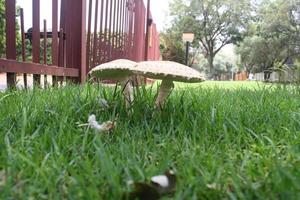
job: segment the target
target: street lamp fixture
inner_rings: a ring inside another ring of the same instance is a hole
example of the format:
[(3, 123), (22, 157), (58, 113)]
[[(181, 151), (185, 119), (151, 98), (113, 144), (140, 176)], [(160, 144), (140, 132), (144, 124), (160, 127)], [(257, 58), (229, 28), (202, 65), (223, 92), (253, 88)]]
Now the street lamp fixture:
[(194, 33), (183, 33), (182, 38), (183, 42), (186, 43), (186, 55), (185, 64), (188, 65), (188, 61), (189, 49), (190, 44), (194, 39)]

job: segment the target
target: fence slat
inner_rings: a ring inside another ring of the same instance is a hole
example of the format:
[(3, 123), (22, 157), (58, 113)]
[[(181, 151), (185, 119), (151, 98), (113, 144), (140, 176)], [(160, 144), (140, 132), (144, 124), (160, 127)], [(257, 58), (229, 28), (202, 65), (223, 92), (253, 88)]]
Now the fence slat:
[(113, 5), (113, 15), (112, 19), (113, 23), (111, 33), (112, 31), (112, 36), (111, 45), (112, 43), (111, 47), (112, 45), (111, 59), (114, 60), (115, 58), (115, 50), (116, 48), (115, 43), (116, 37), (115, 39), (116, 35), (116, 9), (117, 5), (116, 7), (117, 0), (115, 0)]
[(111, 61), (112, 45), (112, 39), (111, 41), (112, 33), (112, 15), (113, 5), (113, 1), (109, 1), (110, 3), (109, 19), (109, 31), (108, 42), (109, 48), (108, 61)]
[[(16, 12), (16, 4), (15, 0), (6, 0), (5, 2), (5, 6), (6, 26), (6, 58), (9, 59), (16, 59), (16, 22), (15, 18)], [(10, 87), (15, 87), (16, 83), (16, 74), (14, 73), (7, 73), (7, 85), (10, 89)]]
[[(44, 32), (43, 43), (43, 62), (46, 66), (47, 64), (47, 24), (46, 20), (42, 21), (44, 22), (43, 25), (44, 25), (43, 29), (44, 27), (44, 31), (43, 34)], [(47, 83), (47, 76), (45, 73), (44, 78), (44, 87), (46, 87)]]
[(109, 24), (108, 20), (109, 4), (108, 5), (109, 0), (106, 0), (105, 2), (106, 6), (105, 11), (105, 24), (104, 39), (104, 61), (105, 63), (108, 59), (108, 53), (109, 51), (108, 46), (107, 44), (109, 43), (107, 37), (108, 39), (108, 22)]
[(86, 58), (87, 60), (86, 53), (86, 14), (86, 0), (82, 0), (81, 2), (80, 9), (81, 7), (80, 14), (81, 15), (80, 18), (81, 19), (80, 26), (80, 35), (79, 33), (80, 39), (79, 37), (80, 45), (80, 50), (79, 54), (80, 58), (80, 65), (78, 69), (79, 69), (80, 73), (80, 79), (77, 81), (81, 81), (79, 82), (84, 83), (86, 80), (87, 73), (86, 66)]
[(43, 62), (46, 66), (47, 62), (47, 24), (46, 20), (43, 20), (43, 31), (44, 29), (43, 34)]
[(59, 56), (60, 60), (59, 62), (59, 66), (64, 67), (65, 67), (65, 42), (63, 34), (64, 36), (64, 30), (62, 27), (60, 30), (59, 45)]
[(88, 17), (88, 21), (87, 38), (87, 43), (86, 50), (87, 48), (86, 55), (87, 59), (86, 60), (87, 71), (89, 71), (90, 62), (90, 58), (91, 44), (90, 45), (91, 41), (91, 25), (92, 15), (91, 17), (92, 13), (92, 6), (93, 0), (90, 0), (89, 3)]
[[(23, 8), (20, 8), (20, 17), (21, 33), (21, 38), (22, 54), (22, 61), (25, 62), (26, 60), (26, 56), (25, 43), (25, 39), (24, 22), (24, 12)], [(23, 74), (23, 78), (24, 88), (27, 89), (27, 74)]]
[(118, 42), (117, 40), (118, 51), (117, 56), (118, 58), (121, 57), (121, 26), (122, 22), (121, 24), (122, 20), (122, 7), (123, 3), (122, 0), (119, 0), (118, 2), (119, 6), (118, 13)]
[[(52, 61), (52, 65), (58, 65), (58, 0), (52, 0), (52, 40), (51, 51)], [(57, 85), (57, 77), (53, 76), (52, 77), (52, 81), (53, 85)]]
[(126, 43), (125, 40), (126, 24), (126, 0), (123, 0), (123, 6), (122, 13), (123, 11), (122, 16), (123, 20), (122, 27), (122, 57), (126, 58), (125, 57), (125, 47)]
[(104, 19), (103, 21), (104, 16), (103, 18), (104, 14), (104, 1), (101, 1), (100, 19), (100, 26), (99, 31), (100, 29), (99, 34), (100, 34), (99, 39), (99, 48), (98, 59), (98, 63), (101, 64), (103, 59), (103, 49), (102, 49), (104, 37), (103, 34), (103, 23)]
[(98, 20), (98, 0), (96, 0), (95, 3), (95, 10), (94, 27), (94, 31), (93, 44), (94, 42), (93, 49), (93, 56), (92, 65), (94, 68), (97, 64), (96, 60), (98, 45), (98, 34), (97, 30)]
[(148, 60), (148, 56), (149, 40), (149, 36), (150, 28), (151, 24), (149, 23), (150, 19), (150, 0), (147, 0), (147, 9), (146, 14), (147, 12), (146, 17), (146, 29), (145, 44), (145, 52), (144, 57), (145, 55), (144, 59), (147, 60)]
[(52, 64), (54, 65), (58, 65), (58, 0), (52, 0)]
[(133, 38), (134, 22), (134, 0), (130, 0), (129, 3), (129, 39), (128, 43), (129, 55), (128, 54), (129, 59), (134, 60), (132, 52), (133, 48), (132, 49)]
[[(32, 20), (33, 28), (32, 26), (33, 31), (32, 36), (32, 59), (34, 63), (40, 63), (40, 0), (32, 0), (32, 12), (33, 10)], [(34, 74), (33, 76), (34, 84), (36, 85), (40, 85), (40, 75)]]
[[(58, 65), (62, 67), (65, 67), (65, 53), (64, 49), (65, 37), (64, 39), (66, 28), (66, 22), (68, 15), (66, 8), (67, 8), (67, 0), (61, 0), (61, 3), (60, 8), (61, 6), (60, 13), (60, 17), (59, 34), (58, 52), (59, 57), (58, 58)], [(61, 79), (60, 77), (57, 78)]]

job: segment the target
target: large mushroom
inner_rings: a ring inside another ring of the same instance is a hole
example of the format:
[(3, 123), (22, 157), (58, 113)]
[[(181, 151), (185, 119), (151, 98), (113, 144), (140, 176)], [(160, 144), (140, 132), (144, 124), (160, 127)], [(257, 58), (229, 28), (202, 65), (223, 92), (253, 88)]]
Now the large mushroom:
[(175, 62), (169, 61), (148, 61), (144, 62), (140, 62), (134, 69), (134, 74), (141, 75), (145, 77), (162, 80), (159, 92), (155, 103), (156, 107), (162, 107), (164, 102), (166, 98), (174, 87), (173, 81), (186, 82), (192, 83), (201, 82), (205, 80), (203, 76), (196, 70), (184, 65)]
[(130, 78), (133, 74), (133, 69), (135, 69), (137, 64), (138, 63), (129, 60), (123, 59), (120, 59), (116, 60), (99, 65), (92, 69), (89, 73), (91, 76), (99, 78), (103, 80), (114, 80), (118, 81), (121, 85), (123, 89), (123, 93), (125, 98), (126, 103), (126, 107), (129, 108), (130, 107), (133, 100), (133, 90)]

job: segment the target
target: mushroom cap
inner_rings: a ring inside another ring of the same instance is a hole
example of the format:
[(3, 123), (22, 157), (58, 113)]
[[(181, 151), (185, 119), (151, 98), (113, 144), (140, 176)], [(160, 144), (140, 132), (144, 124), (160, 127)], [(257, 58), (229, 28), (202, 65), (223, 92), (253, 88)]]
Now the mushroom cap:
[(140, 75), (150, 78), (157, 79), (174, 81), (187, 82), (193, 83), (194, 82), (201, 82), (205, 80), (201, 73), (200, 73), (196, 70), (184, 65), (175, 62), (169, 61), (147, 61), (145, 62), (140, 62), (134, 70), (134, 73)]
[(114, 80), (128, 76), (131, 76), (133, 73), (133, 69), (135, 69), (137, 64), (138, 63), (125, 59), (120, 59), (105, 63), (104, 63), (93, 68), (89, 73), (92, 76), (103, 79), (109, 79)]

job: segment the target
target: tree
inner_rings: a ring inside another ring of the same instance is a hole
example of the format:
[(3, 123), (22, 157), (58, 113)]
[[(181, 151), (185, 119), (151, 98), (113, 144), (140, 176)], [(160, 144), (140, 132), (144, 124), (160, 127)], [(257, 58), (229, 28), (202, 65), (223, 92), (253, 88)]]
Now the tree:
[(266, 1), (258, 13), (261, 19), (259, 24), (260, 28), (257, 32), (260, 35), (265, 38), (271, 38), (280, 45), (281, 50), (283, 51), (284, 57), (281, 58), (282, 64), (289, 58), (287, 57), (292, 57), (299, 54), (299, 44), (300, 38), (299, 40), (300, 33), (299, 29), (300, 23), (299, 17), (300, 11), (300, 3), (296, 1), (290, 1), (286, 2), (285, 0), (276, 0), (274, 1)]
[(281, 49), (282, 45), (279, 40), (272, 38), (263, 38), (265, 37), (255, 35), (251, 37), (246, 37), (242, 43), (237, 47), (237, 52), (240, 56), (242, 64), (243, 64), (248, 72), (254, 72), (263, 71), (267, 72), (270, 68), (274, 67), (277, 63), (281, 63), (282, 61), (286, 59), (286, 53), (287, 55), (286, 49)]
[(163, 60), (167, 60), (183, 63), (185, 62), (185, 53), (183, 49), (182, 43), (180, 41), (180, 36), (175, 32), (171, 30), (167, 30), (166, 32), (160, 34), (160, 38), (161, 42), (160, 48)]
[(173, 17), (173, 25), (174, 29), (180, 30), (183, 32), (190, 31), (195, 33), (195, 37), (194, 46), (198, 46), (202, 50), (205, 57), (207, 59), (210, 73), (214, 74), (214, 59), (218, 52), (226, 45), (230, 43), (234, 43), (239, 40), (250, 15), (251, 5), (248, 0), (242, 0), (238, 1), (232, 0), (174, 0), (170, 5), (171, 14)]
[[(236, 64), (236, 58), (224, 53), (224, 51), (220, 51), (216, 56), (215, 59), (214, 64), (215, 78), (220, 81), (222, 76), (228, 77), (226, 78), (229, 79), (232, 77), (232, 73), (238, 71), (238, 67)], [(199, 55), (197, 58), (197, 60), (198, 62), (193, 64), (192, 67), (198, 70), (207, 74), (209, 71), (208, 65), (209, 65), (207, 60), (203, 55)]]
[(300, 3), (296, 1), (273, 0), (271, 1), (266, 0), (259, 6), (256, 19), (248, 28), (248, 35), (243, 42), (239, 43), (237, 48), (237, 52), (240, 56), (242, 64), (246, 67), (248, 71), (265, 71), (265, 78), (268, 78), (271, 69), (281, 67), (290, 59), (299, 57), (300, 43)]

